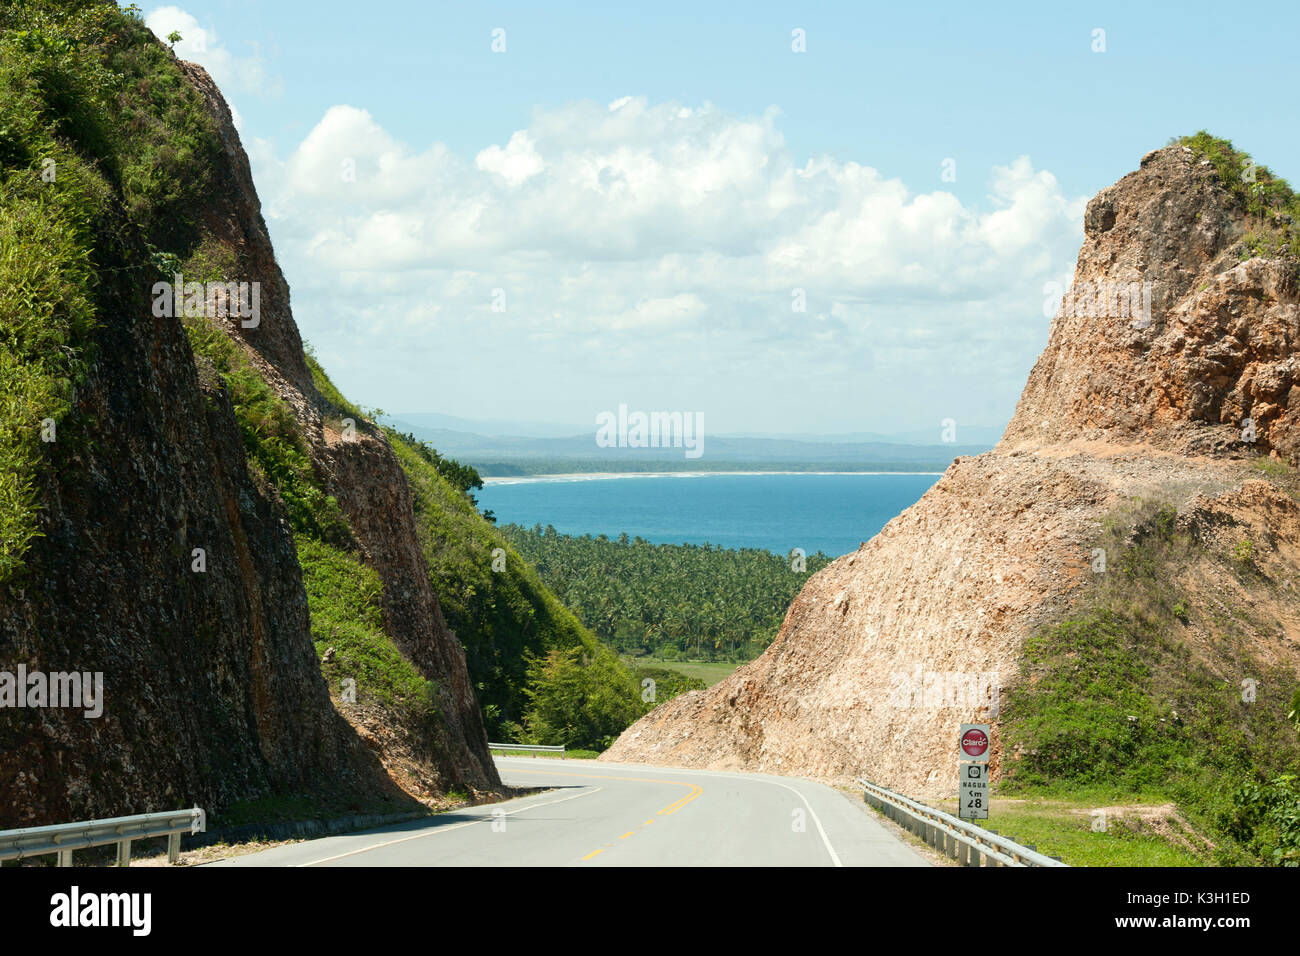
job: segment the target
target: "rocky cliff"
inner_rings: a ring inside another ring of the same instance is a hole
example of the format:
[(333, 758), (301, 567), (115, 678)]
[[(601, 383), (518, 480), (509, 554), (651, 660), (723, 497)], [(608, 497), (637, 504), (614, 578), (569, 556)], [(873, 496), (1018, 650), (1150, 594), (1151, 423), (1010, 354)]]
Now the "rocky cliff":
[[(388, 784), (380, 765), (333, 710), (310, 639), (308, 609), (291, 537), (275, 502), (248, 475), (243, 445), (228, 398), (213, 376), (201, 377), (179, 322), (154, 320), (141, 287), (125, 281), (100, 293), (120, 310), (94, 337), (98, 356), (64, 432), (81, 440), (52, 443), (53, 465), (41, 485), (41, 536), (30, 551), (25, 572), (0, 592), (0, 668), (5, 671), (103, 673), (103, 714), (91, 720), (75, 707), (0, 710), (0, 827), (26, 826), (195, 805), (215, 807), (276, 792), (324, 789), (354, 796)], [(193, 549), (206, 552), (206, 570), (193, 571)]]
[[(1268, 475), (1288, 473), (1300, 453), (1300, 323), (1294, 258), (1250, 255), (1250, 214), (1210, 161), (1182, 145), (1146, 155), (1140, 167), (1090, 202), (1075, 276), (1003, 440), (991, 453), (957, 460), (926, 495), (858, 550), (837, 560), (807, 582), (769, 650), (725, 681), (667, 702), (628, 729), (602, 759), (759, 770), (837, 778), (865, 775), (879, 783), (915, 792), (951, 791), (958, 723), (986, 720), (995, 723), (994, 773), (1004, 770), (1000, 706), (1026, 678), (1025, 641), (1075, 608), (1106, 568), (1096, 546), (1101, 532), (1137, 500), (1167, 505), (1182, 531), (1215, 554), (1247, 541), (1256, 577), (1222, 582), (1227, 595), (1203, 593), (1208, 629), (1232, 600), (1254, 605), (1264, 618), (1252, 634), (1260, 655), (1293, 675), (1300, 673), (1300, 616), (1288, 585), (1300, 569), (1300, 502)], [(1243, 678), (1209, 657), (1205, 663), (1230, 687)], [(1194, 646), (1195, 627), (1177, 637)]]
[[(460, 647), (445, 625), (416, 532), (410, 487), (384, 433), (360, 417), (342, 433), (341, 413), (315, 386), (230, 112), (204, 70), (175, 60), (136, 18), (107, 3), (69, 9), (8, 8), (0, 17), (0, 248), (6, 311), (17, 288), (39, 323), (5, 312), (0, 353), (0, 528), (5, 558), (0, 591), (0, 829), (199, 805), (215, 816), (236, 804), (288, 797), (308, 808), (408, 803), (457, 789), (490, 790), (499, 786)], [(293, 477), (325, 514), (340, 515), (320, 537), (382, 584), (379, 627), (432, 692), (416, 718), (395, 727), (394, 715), (408, 712), (367, 701), (343, 707), (323, 676), (301, 561), (303, 537), (283, 480), (252, 460), (255, 453), (289, 453), (301, 444), (311, 462)], [(256, 283), (261, 292), (258, 322), (215, 317), (200, 329), (177, 311), (161, 314), (151, 289), (183, 261), (191, 279)], [(102, 675), (102, 695), (84, 707), (15, 693), (18, 675)], [(238, 381), (197, 347), (210, 327), (235, 346), (224, 358), (256, 373)], [(262, 442), (258, 414), (274, 425), (281, 406), (293, 414)], [(18, 273), (29, 255), (43, 262), (44, 283)], [(36, 536), (13, 534), (31, 514)], [(250, 412), (239, 381), (262, 403)], [(28, 328), (44, 326), (47, 339), (31, 338)]]
[(439, 711), (446, 726), (426, 755), (437, 765), (440, 779), (428, 783), (440, 791), (457, 782), (481, 789), (500, 784), (488, 750), (481, 715), (466, 669), (464, 650), (449, 631), (432, 587), (416, 528), (411, 492), (405, 475), (384, 434), (364, 419), (352, 418), (353, 428), (342, 429), (346, 410), (335, 408), (320, 394), (305, 360), (302, 341), (290, 308), (288, 285), (275, 259), (246, 156), (224, 99), (206, 71), (194, 63), (181, 63), (185, 74), (202, 94), (222, 145), (215, 168), (212, 201), (204, 206), (207, 236), (219, 247), (235, 253), (242, 274), (260, 282), (262, 314), (254, 329), (237, 319), (226, 319), (220, 326), (245, 349), (264, 379), (291, 408), (326, 491), (339, 502), (352, 535), (349, 543), (378, 574), (383, 584), (385, 629), (424, 676), (436, 685)]

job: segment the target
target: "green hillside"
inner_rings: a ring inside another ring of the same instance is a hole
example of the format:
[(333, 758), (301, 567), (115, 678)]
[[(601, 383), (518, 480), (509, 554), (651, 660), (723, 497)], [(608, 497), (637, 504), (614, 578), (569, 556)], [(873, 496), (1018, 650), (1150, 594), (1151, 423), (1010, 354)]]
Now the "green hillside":
[[(1251, 541), (1241, 540), (1226, 549), (1212, 547), (1178, 530), (1173, 507), (1155, 502), (1136, 502), (1113, 517), (1095, 544), (1114, 557), (1109, 570), (1095, 579), (1068, 617), (1042, 630), (1026, 644), (1023, 679), (1011, 690), (1003, 710), (1003, 731), (1010, 759), (1000, 793), (1014, 797), (1058, 798), (1088, 794), (1094, 805), (1135, 802), (1174, 803), (1189, 822), (1204, 863), (1300, 865), (1300, 688), (1292, 670), (1270, 658), (1267, 645), (1276, 637), (1278, 604), (1292, 601), (1287, 587), (1256, 561)], [(1287, 466), (1265, 459), (1260, 472), (1300, 499), (1300, 481)]]
[(65, 419), (92, 357), (86, 353), (92, 332), (114, 297), (147, 288), (149, 253), (164, 248), (184, 257), (197, 240), (195, 214), (216, 140), (196, 91), (185, 80), (176, 64), (139, 19), (119, 12), (114, 5), (84, 2), (0, 4), (0, 225), (0, 583), (18, 572), (37, 529), (35, 482), (50, 456), (75, 446), (80, 431)]

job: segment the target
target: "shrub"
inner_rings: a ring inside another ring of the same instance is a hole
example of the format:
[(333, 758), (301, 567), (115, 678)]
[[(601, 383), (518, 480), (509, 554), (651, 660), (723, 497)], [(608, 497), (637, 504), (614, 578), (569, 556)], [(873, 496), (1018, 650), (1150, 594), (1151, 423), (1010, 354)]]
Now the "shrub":
[(383, 629), (382, 584), (377, 573), (340, 549), (299, 534), (295, 539), (310, 609), (312, 637), (322, 664), (322, 671), (331, 687), (337, 690), (346, 677), (356, 681), (357, 700), (373, 699), (387, 706), (401, 707), (423, 719), (436, 715), (434, 684), (424, 679), (411, 662), (407, 660)]
[(1253, 164), (1248, 154), (1236, 149), (1230, 141), (1215, 137), (1203, 130), (1193, 135), (1176, 138), (1172, 143), (1184, 146), (1211, 163), (1220, 181), (1248, 216), (1251, 227), (1243, 238), (1243, 255), (1300, 256), (1300, 200), (1285, 180), (1277, 176), (1265, 166)]

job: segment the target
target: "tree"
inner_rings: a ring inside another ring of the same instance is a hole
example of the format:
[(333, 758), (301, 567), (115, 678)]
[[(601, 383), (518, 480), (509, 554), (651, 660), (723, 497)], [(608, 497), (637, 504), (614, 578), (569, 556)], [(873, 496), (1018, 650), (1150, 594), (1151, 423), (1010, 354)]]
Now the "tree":
[(529, 742), (562, 744), (569, 748), (604, 750), (640, 715), (640, 701), (635, 684), (609, 651), (603, 648), (587, 648), (552, 649), (542, 658), (533, 658), (529, 661), (527, 695), (531, 703), (523, 716)]

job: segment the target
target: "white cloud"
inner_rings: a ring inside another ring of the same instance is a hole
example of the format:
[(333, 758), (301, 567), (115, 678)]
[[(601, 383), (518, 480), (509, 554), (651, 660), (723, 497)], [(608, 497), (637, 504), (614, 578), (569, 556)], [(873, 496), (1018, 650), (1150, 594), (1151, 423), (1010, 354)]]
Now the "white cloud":
[[(250, 145), (255, 171), (282, 264), (295, 288), (296, 311), (309, 337), (328, 338), (379, 330), (411, 356), (489, 341), (496, 350), (518, 349), (521, 365), (546, 353), (575, 362), (597, 355), (610, 375), (641, 371), (668, 339), (693, 342), (683, 372), (704, 378), (740, 360), (752, 369), (750, 385), (769, 367), (773, 375), (881, 369), (908, 383), (900, 370), (919, 363), (956, 375), (1009, 376), (1012, 400), (1045, 335), (1041, 287), (1073, 259), (1081, 238), (1083, 199), (1064, 196), (1055, 178), (1022, 156), (990, 171), (988, 203), (975, 208), (946, 191), (920, 192), (861, 163), (793, 156), (777, 126), (778, 111), (740, 118), (709, 104), (649, 103), (644, 97), (625, 97), (604, 106), (589, 101), (535, 112), (528, 126), (466, 158), (437, 143), (419, 151), (389, 135), (364, 109), (333, 106), (289, 156), (275, 156), (265, 142)], [(795, 288), (804, 289), (807, 312), (791, 311)], [(506, 292), (506, 312), (492, 310), (494, 288)]]
[(697, 294), (683, 293), (671, 297), (650, 299), (639, 302), (631, 309), (600, 320), (601, 326), (617, 330), (628, 329), (659, 329), (680, 326), (692, 320), (701, 318), (707, 313), (707, 307)]
[(504, 150), (497, 146), (491, 146), (479, 153), (476, 159), (477, 168), (500, 175), (512, 187), (516, 187), (543, 170), (543, 163), (536, 150), (533, 142), (525, 131), (518, 131), (512, 135)]

